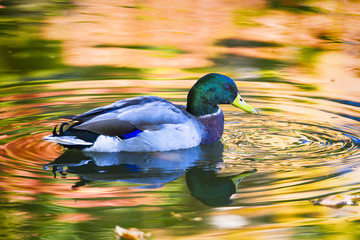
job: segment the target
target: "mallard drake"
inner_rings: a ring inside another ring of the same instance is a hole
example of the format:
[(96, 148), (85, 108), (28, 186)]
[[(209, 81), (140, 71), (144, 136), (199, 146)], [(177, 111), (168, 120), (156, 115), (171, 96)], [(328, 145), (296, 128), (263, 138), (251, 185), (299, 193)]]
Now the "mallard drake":
[(79, 149), (87, 151), (106, 152), (119, 152), (123, 151), (134, 152), (144, 152), (165, 151), (188, 148), (218, 141), (222, 136), (224, 125), (224, 114), (217, 104), (231, 104), (249, 113), (258, 114), (257, 110), (248, 105), (241, 97), (234, 81), (227, 76), (215, 73), (210, 73), (199, 79), (190, 90), (187, 97), (187, 106), (176, 105), (162, 98), (154, 96), (142, 96), (118, 101), (103, 107), (99, 107), (76, 116), (72, 118), (72, 124), (64, 131), (63, 127), (69, 123), (62, 123), (58, 134), (56, 125), (51, 136), (44, 137), (45, 140), (58, 143), (69, 149)]

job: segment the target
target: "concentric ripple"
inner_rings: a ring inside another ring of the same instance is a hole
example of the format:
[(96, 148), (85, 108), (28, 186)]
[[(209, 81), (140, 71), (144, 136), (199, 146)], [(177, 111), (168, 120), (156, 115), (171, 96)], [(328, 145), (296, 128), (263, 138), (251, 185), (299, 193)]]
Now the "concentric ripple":
[(258, 160), (319, 159), (350, 156), (358, 151), (360, 146), (360, 131), (342, 126), (332, 126), (325, 123), (313, 123), (297, 122), (293, 120), (279, 121), (275, 118), (270, 116), (262, 116), (260, 119), (244, 118), (242, 122), (236, 123), (230, 123), (226, 125), (224, 142), (231, 150), (240, 153), (243, 158), (247, 159), (252, 158)]
[[(223, 142), (227, 149), (224, 154), (226, 162), (234, 167), (242, 168), (246, 165), (266, 170), (279, 170), (279, 165), (286, 166), (286, 169), (309, 166), (333, 165), (342, 165), (350, 158), (354, 158), (359, 155), (360, 143), (360, 129), (343, 126), (332, 125), (325, 123), (300, 122), (293, 119), (287, 119), (266, 115), (262, 115), (255, 119), (247, 116), (243, 117), (241, 122), (231, 122), (226, 124)], [(352, 165), (355, 162), (351, 161)]]
[(278, 117), (264, 114), (255, 119), (245, 115), (240, 121), (236, 122), (236, 116), (229, 117), (230, 121), (226, 124), (223, 142), (225, 146), (223, 171), (228, 172), (229, 167), (234, 171), (241, 171), (245, 169), (256, 169), (258, 172), (244, 180), (238, 187), (238, 193), (232, 197), (239, 205), (265, 205), (277, 202), (292, 201), (297, 201), (340, 192), (357, 193), (356, 186), (360, 186), (360, 182), (356, 180), (359, 173), (360, 153), (360, 128), (356, 126), (347, 126), (321, 122), (304, 122), (298, 121), (293, 118)]

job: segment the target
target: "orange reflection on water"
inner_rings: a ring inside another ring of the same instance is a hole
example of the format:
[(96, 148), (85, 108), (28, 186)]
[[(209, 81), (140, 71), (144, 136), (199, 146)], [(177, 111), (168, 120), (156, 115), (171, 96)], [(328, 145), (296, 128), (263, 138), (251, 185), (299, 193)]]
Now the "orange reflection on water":
[(89, 214), (81, 213), (65, 213), (67, 214), (62, 214), (58, 216), (58, 221), (62, 222), (66, 222), (75, 223), (85, 221), (93, 220), (98, 219), (93, 217)]
[[(170, 7), (167, 1), (149, 1), (137, 4), (131, 1), (126, 4), (114, 4), (110, 1), (100, 1), (89, 0), (85, 1), (75, 1), (78, 7), (68, 11), (67, 15), (62, 17), (53, 17), (48, 19), (49, 26), (44, 29), (44, 33), (47, 38), (60, 40), (64, 41), (64, 57), (67, 64), (80, 66), (103, 65), (142, 67), (160, 67), (185, 68), (207, 66), (212, 64), (207, 59), (214, 54), (213, 44), (215, 40), (232, 36), (235, 30), (233, 23), (233, 11), (244, 4), (239, 1), (180, 1), (172, 2)], [(170, 51), (151, 51), (116, 47), (110, 48), (99, 48), (93, 47), (101, 44), (120, 45), (174, 46), (185, 52), (174, 56)], [(251, 1), (252, 6), (261, 5), (264, 1)]]

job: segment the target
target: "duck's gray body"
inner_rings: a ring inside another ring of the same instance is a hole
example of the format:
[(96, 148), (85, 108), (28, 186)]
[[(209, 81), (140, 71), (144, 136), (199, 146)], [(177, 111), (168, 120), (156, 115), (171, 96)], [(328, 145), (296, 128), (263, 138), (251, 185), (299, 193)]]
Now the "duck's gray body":
[[(76, 136), (69, 135), (67, 131), (62, 135), (45, 137), (45, 140), (59, 143), (68, 147), (81, 147), (86, 151), (109, 152), (118, 152), (122, 151), (135, 152), (143, 152), (164, 151), (188, 148), (196, 146), (205, 143), (215, 142), (220, 139), (223, 129), (223, 115), (220, 108), (216, 113), (198, 117), (196, 117), (187, 112), (184, 106), (176, 105), (162, 98), (153, 96), (143, 96), (122, 100), (103, 107), (99, 107), (74, 117), (72, 120), (77, 122), (74, 126), (69, 128), (74, 132), (90, 132), (98, 135), (95, 141), (87, 141), (85, 137), (82, 139)], [(206, 130), (211, 128), (211, 132)]]

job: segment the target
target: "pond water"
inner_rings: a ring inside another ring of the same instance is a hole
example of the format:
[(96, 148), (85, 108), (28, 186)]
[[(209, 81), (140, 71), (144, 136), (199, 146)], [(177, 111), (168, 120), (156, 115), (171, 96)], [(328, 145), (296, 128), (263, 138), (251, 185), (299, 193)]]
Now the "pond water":
[[(69, 1), (3, 0), (0, 4), (0, 113), (0, 226), (2, 239), (115, 239), (114, 229), (116, 225), (126, 228), (137, 228), (152, 235), (153, 239), (358, 239), (360, 235), (359, 205), (332, 208), (313, 204), (311, 200), (338, 194), (347, 195), (360, 194), (360, 69), (360, 1), (191, 1), (141, 1), (81, 0)], [(43, 137), (49, 135), (56, 124), (66, 121), (66, 117), (125, 98), (143, 95), (157, 95), (179, 104), (185, 104), (187, 92), (197, 79), (210, 72), (218, 72), (234, 78), (244, 99), (260, 111), (259, 115), (246, 114), (231, 106), (221, 106), (225, 115), (225, 129), (221, 142), (177, 151), (149, 153), (96, 153), (68, 151), (53, 143), (42, 141)]]

